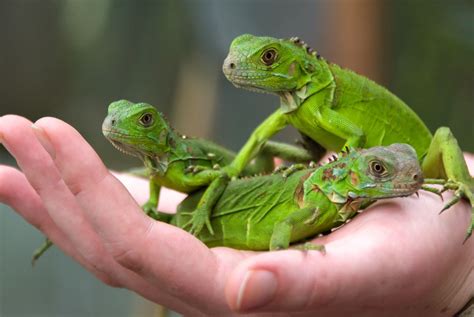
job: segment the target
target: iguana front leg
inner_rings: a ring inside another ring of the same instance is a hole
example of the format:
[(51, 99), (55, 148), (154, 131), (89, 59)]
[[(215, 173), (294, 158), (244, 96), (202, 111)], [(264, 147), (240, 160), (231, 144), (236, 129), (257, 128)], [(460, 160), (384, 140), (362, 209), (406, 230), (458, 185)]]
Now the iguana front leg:
[(153, 218), (155, 218), (157, 214), (157, 210), (159, 199), (159, 198), (161, 187), (157, 181), (152, 177), (151, 176), (149, 183), (149, 198), (147, 202), (142, 206), (143, 211), (149, 216)]
[(239, 152), (230, 165), (223, 168), (223, 172), (227, 174), (230, 177), (238, 176), (249, 163), (259, 152), (269, 138), (281, 130), (288, 124), (285, 114), (279, 109), (271, 115), (255, 129), (246, 143)]
[[(269, 247), (270, 251), (286, 249), (288, 248), (291, 240), (291, 235), (297, 224), (306, 223), (310, 221), (314, 224), (319, 216), (319, 209), (314, 207), (304, 207), (290, 214), (287, 218), (282, 221), (275, 224), (271, 238)], [(324, 246), (311, 243), (304, 243), (304, 250), (318, 250), (324, 253)]]
[(340, 149), (338, 151), (346, 147), (353, 148), (359, 148), (364, 147), (366, 139), (364, 131), (354, 123), (344, 116), (333, 110), (327, 106), (321, 106), (317, 111), (316, 116), (317, 122), (321, 128), (339, 137), (345, 141), (344, 146)]
[(211, 184), (206, 189), (195, 210), (187, 214), (192, 215), (191, 219), (181, 227), (185, 229), (190, 226), (192, 227), (187, 231), (196, 236), (198, 236), (205, 224), (211, 234), (213, 234), (213, 230), (210, 221), (212, 210), (214, 206), (224, 190), (230, 178), (224, 173), (222, 171), (210, 169), (205, 169), (183, 179), (187, 184), (199, 187), (207, 184)]
[(147, 202), (142, 206), (143, 211), (150, 217), (156, 220), (164, 222), (169, 223), (173, 215), (166, 213), (157, 210), (158, 206), (160, 193), (161, 189), (161, 186), (155, 178), (151, 177), (149, 183), (149, 198)]
[(187, 231), (194, 235), (198, 236), (202, 229), (205, 224), (210, 234), (214, 236), (214, 232), (211, 225), (210, 220), (212, 210), (217, 201), (220, 197), (225, 189), (229, 179), (226, 175), (222, 175), (217, 178), (213, 180), (202, 196), (196, 208), (193, 212), (182, 214), (191, 214), (191, 219), (187, 223), (182, 226), (183, 230), (190, 226), (192, 227)]
[(471, 222), (467, 232), (466, 239), (472, 234), (474, 223), (474, 180), (470, 175), (469, 171), (462, 152), (454, 136), (448, 127), (441, 127), (436, 132), (433, 138), (427, 153), (422, 163), (422, 169), (425, 177), (434, 178), (442, 178), (447, 180), (446, 184), (447, 188), (455, 190), (455, 201), (451, 201), (446, 204), (443, 210), (447, 209), (461, 197), (465, 197), (470, 202), (471, 208)]

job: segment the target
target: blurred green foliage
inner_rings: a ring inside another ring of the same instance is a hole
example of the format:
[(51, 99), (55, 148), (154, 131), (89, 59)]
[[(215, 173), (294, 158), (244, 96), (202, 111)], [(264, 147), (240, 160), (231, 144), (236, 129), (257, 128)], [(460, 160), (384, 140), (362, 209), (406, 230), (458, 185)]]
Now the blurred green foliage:
[(470, 1), (410, 1), (392, 1), (389, 8), (392, 14), (390, 29), (385, 40), (388, 60), (389, 85), (394, 92), (412, 106), (433, 132), (438, 126), (449, 126), (465, 151), (474, 152), (474, 58), (474, 2)]

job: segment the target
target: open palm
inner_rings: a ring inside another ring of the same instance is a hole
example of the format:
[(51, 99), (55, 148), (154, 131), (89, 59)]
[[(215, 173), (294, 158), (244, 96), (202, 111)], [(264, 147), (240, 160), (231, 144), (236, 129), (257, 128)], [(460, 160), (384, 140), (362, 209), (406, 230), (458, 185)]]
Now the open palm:
[(473, 294), (474, 237), (462, 244), (469, 221), (469, 207), (463, 201), (439, 216), (443, 201), (429, 193), (402, 199), (395, 199), (373, 205), (341, 229), (316, 240), (326, 245), (327, 255), (314, 251), (305, 252), (294, 250), (267, 252), (240, 251), (227, 248), (208, 248), (193, 236), (173, 226), (155, 221), (144, 214), (135, 199), (142, 200), (147, 190), (145, 182), (119, 175), (130, 191), (108, 171), (90, 145), (72, 127), (55, 118), (42, 118), (33, 127), (31, 122), (19, 116), (2, 116), (0, 120), (0, 140), (17, 161), (21, 171), (8, 166), (0, 166), (0, 200), (10, 205), (30, 223), (45, 233), (57, 246), (108, 285), (128, 288), (155, 302), (189, 315), (230, 315), (242, 312), (277, 315), (341, 315), (388, 316), (453, 315)]

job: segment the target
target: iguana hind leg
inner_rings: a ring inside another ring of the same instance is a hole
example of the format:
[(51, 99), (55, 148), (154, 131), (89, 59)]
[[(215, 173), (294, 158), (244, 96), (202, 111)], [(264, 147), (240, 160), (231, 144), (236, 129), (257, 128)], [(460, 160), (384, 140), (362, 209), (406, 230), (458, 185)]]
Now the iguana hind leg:
[(447, 188), (455, 190), (455, 196), (453, 201), (447, 202), (442, 211), (453, 205), (460, 197), (464, 197), (470, 202), (471, 208), (471, 222), (467, 231), (466, 240), (472, 234), (474, 223), (474, 180), (469, 173), (467, 165), (462, 152), (454, 136), (449, 128), (445, 127), (441, 127), (436, 131), (422, 165), (424, 176), (428, 178), (442, 178), (447, 180), (446, 184)]

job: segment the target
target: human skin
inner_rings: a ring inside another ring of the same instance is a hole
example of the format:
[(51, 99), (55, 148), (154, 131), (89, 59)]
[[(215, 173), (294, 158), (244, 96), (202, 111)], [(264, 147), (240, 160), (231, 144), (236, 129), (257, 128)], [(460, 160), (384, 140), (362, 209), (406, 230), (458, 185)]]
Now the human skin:
[[(435, 194), (422, 192), (417, 196), (377, 203), (340, 229), (314, 242), (326, 245), (326, 255), (313, 251), (290, 250), (271, 252), (241, 251), (223, 247), (210, 249), (191, 235), (180, 229), (147, 217), (138, 206), (146, 199), (147, 186), (145, 182), (122, 175), (111, 175), (95, 152), (75, 129), (58, 119), (42, 118), (34, 124), (23, 117), (8, 115), (0, 118), (0, 140), (17, 161), (20, 169), (0, 165), (0, 201), (11, 206), (27, 221), (47, 235), (63, 252), (72, 257), (103, 282), (111, 286), (127, 288), (150, 300), (188, 315), (230, 315), (243, 312), (261, 315), (328, 316), (421, 316), (451, 316), (463, 306), (474, 293), (474, 243), (472, 237), (463, 244), (465, 229), (470, 219), (470, 209), (464, 201), (438, 216), (443, 203)], [(166, 192), (162, 197), (173, 199), (172, 208), (180, 198)], [(469, 167), (474, 168), (474, 156), (468, 155)]]

